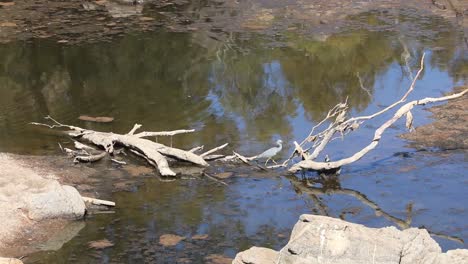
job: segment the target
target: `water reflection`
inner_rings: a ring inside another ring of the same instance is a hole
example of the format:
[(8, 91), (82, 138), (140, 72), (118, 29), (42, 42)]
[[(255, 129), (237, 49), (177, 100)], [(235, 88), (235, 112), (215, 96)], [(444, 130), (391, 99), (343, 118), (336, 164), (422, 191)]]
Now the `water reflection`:
[[(229, 142), (230, 146), (246, 154), (256, 153), (279, 136), (286, 142), (299, 138), (335, 104), (347, 98), (354, 113), (379, 108), (378, 102), (392, 101), (392, 93), (398, 94), (395, 82), (404, 87), (424, 50), (431, 50), (426, 71), (439, 73), (445, 83), (453, 83), (467, 78), (467, 57), (460, 45), (460, 33), (441, 19), (429, 17), (411, 17), (403, 11), (398, 13), (371, 12), (351, 17), (355, 21), (376, 21), (375, 26), (384, 28), (351, 29), (345, 33), (316, 36), (305, 36), (290, 32), (274, 38), (257, 35), (229, 34), (208, 32), (184, 33), (157, 32), (141, 35), (128, 35), (111, 43), (64, 46), (44, 40), (37, 40), (30, 43), (12, 43), (0, 46), (0, 151), (41, 154), (57, 151), (57, 138), (25, 125), (49, 114), (62, 122), (105, 131), (126, 132), (137, 122), (144, 125), (145, 130), (166, 130), (196, 127), (200, 132), (174, 138), (174, 145), (188, 149), (196, 145), (214, 146)], [(287, 243), (287, 235), (300, 214), (310, 211), (309, 204), (314, 203), (312, 212), (329, 215), (330, 206), (319, 196), (332, 193), (354, 197), (403, 229), (411, 225), (411, 209), (406, 220), (387, 213), (362, 193), (341, 187), (336, 182), (324, 189), (305, 188), (292, 180), (294, 187), (315, 193), (305, 199), (299, 198), (295, 192), (287, 188), (289, 181), (275, 176), (271, 179), (262, 178), (232, 179), (228, 188), (194, 181), (161, 182), (154, 178), (147, 179), (136, 193), (115, 193), (113, 200), (122, 205), (113, 216), (99, 215), (91, 219), (77, 237), (53, 254), (42, 253), (37, 256), (37, 262), (48, 263), (58, 259), (76, 263), (148, 262), (157, 260), (169, 262), (186, 257), (195, 262), (202, 262), (206, 254), (222, 254), (233, 256), (235, 252), (257, 244), (277, 248)], [(168, 232), (188, 237), (181, 245), (169, 250), (158, 244), (159, 236)], [(116, 243), (114, 247), (98, 252), (87, 250), (87, 242), (105, 237)], [(76, 120), (82, 114), (97, 116), (113, 116), (117, 120), (110, 124), (91, 124)], [(190, 239), (197, 234), (209, 234), (208, 242)], [(364, 129), (363, 134), (371, 135), (372, 129)], [(365, 186), (372, 189), (372, 183), (366, 182)], [(396, 76), (402, 80), (388, 81)], [(426, 76), (423, 80), (434, 80)]]
[[(295, 176), (288, 177), (295, 189), (299, 193), (305, 193), (309, 195), (314, 202), (316, 212), (322, 215), (330, 216), (327, 205), (321, 201), (320, 196), (325, 195), (348, 195), (353, 197), (363, 204), (374, 210), (376, 216), (381, 216), (392, 222), (402, 230), (410, 228), (412, 223), (413, 211), (413, 202), (406, 203), (406, 219), (401, 219), (383, 210), (378, 204), (371, 200), (364, 194), (355, 190), (341, 187), (338, 175), (331, 175), (321, 174), (315, 178), (305, 178), (302, 180), (298, 180)], [(459, 243), (462, 247), (464, 244), (464, 240), (456, 236), (452, 236), (437, 232), (432, 231), (424, 227), (420, 227), (426, 229), (431, 235), (436, 236)], [(342, 220), (346, 220), (346, 214), (356, 214), (356, 211), (345, 211), (340, 212), (339, 216)]]
[[(455, 81), (466, 78), (466, 56), (457, 48), (458, 38), (456, 30), (436, 19), (423, 18), (423, 23), (416, 25), (421, 34), (413, 36), (395, 28), (387, 31), (355, 30), (342, 34), (330, 35), (320, 39), (288, 33), (276, 43), (283, 43), (282, 47), (264, 48), (270, 46), (271, 38), (253, 36), (246, 40), (237, 35), (213, 39), (211, 34), (200, 32), (191, 34), (162, 32), (126, 37), (112, 43), (64, 47), (52, 42), (37, 40), (30, 44), (12, 43), (0, 47), (0, 56), (3, 62), (0, 72), (0, 131), (5, 136), (0, 139), (0, 148), (5, 151), (25, 152), (55, 146), (50, 139), (36, 135), (25, 124), (49, 114), (64, 122), (75, 123), (80, 114), (114, 116), (118, 121), (109, 126), (85, 125), (106, 130), (125, 131), (135, 122), (143, 123), (148, 130), (174, 129), (184, 127), (193, 127), (204, 130), (201, 134), (181, 138), (180, 144), (189, 145), (199, 141), (231, 142), (236, 146), (239, 140), (266, 143), (277, 137), (295, 138), (291, 120), (303, 112), (306, 123), (318, 120), (332, 106), (346, 98), (355, 111), (363, 111), (371, 102), (377, 80), (395, 63), (404, 68), (414, 68), (422, 51), (431, 47), (435, 50), (430, 58), (429, 66), (449, 73)], [(378, 15), (373, 13), (367, 13), (352, 19), (357, 19)], [(405, 16), (399, 15), (400, 27), (404, 26)], [(431, 30), (437, 22), (438, 31)], [(13, 140), (20, 136), (22, 141)]]

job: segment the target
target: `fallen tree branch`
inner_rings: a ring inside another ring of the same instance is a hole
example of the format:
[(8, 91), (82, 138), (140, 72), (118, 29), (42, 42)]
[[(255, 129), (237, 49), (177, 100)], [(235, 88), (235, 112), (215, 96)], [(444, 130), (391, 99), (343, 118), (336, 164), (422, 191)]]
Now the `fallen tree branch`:
[(170, 131), (152, 132), (141, 132), (137, 134), (134, 134), (134, 136), (140, 138), (144, 137), (161, 136), (173, 136), (178, 134), (182, 134), (195, 132), (195, 129), (192, 129), (188, 130), (178, 130)]
[(373, 138), (370, 144), (365, 147), (358, 152), (351, 156), (337, 161), (331, 162), (318, 162), (311, 160), (305, 160), (298, 163), (292, 166), (289, 171), (293, 173), (303, 169), (320, 170), (328, 170), (337, 169), (343, 166), (351, 163), (356, 161), (360, 159), (366, 154), (377, 146), (385, 130), (406, 114), (410, 112), (416, 105), (421, 105), (454, 99), (462, 96), (468, 92), (468, 89), (465, 89), (464, 91), (450, 95), (437, 98), (430, 98), (430, 97), (419, 100), (415, 100), (408, 103), (402, 106), (394, 115), (391, 119), (387, 121), (376, 130)]
[(84, 156), (76, 156), (73, 161), (76, 163), (81, 162), (95, 162), (100, 160), (106, 156), (107, 154), (107, 152), (101, 152), (100, 154)]
[(168, 162), (165, 156), (192, 163), (201, 166), (209, 166), (203, 157), (187, 151), (171, 147), (142, 138), (149, 136), (172, 136), (177, 134), (194, 132), (196, 130), (182, 130), (158, 132), (142, 132), (138, 134), (132, 134), (142, 126), (136, 123), (128, 134), (119, 134), (89, 130), (78, 127), (66, 125), (59, 122), (47, 115), (46, 120), (50, 120), (55, 124), (51, 125), (34, 122), (30, 124), (44, 126), (51, 128), (68, 128), (72, 131), (63, 131), (68, 135), (91, 143), (97, 146), (104, 148), (105, 152), (96, 155), (80, 156), (75, 156), (75, 161), (91, 162), (96, 161), (104, 157), (108, 153), (113, 154), (115, 144), (122, 145), (143, 157), (153, 166), (157, 168), (162, 176), (174, 176), (177, 174), (170, 169)]

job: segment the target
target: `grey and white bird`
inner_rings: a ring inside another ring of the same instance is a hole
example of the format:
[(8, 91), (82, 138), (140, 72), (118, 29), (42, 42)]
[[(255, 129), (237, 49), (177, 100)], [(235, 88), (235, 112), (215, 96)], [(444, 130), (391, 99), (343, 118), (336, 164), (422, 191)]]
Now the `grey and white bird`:
[(282, 150), (282, 140), (277, 140), (276, 142), (277, 146), (269, 149), (256, 156), (255, 159), (265, 159), (266, 157), (265, 167), (269, 160), (272, 160), (276, 165), (276, 161), (272, 158), (275, 156)]

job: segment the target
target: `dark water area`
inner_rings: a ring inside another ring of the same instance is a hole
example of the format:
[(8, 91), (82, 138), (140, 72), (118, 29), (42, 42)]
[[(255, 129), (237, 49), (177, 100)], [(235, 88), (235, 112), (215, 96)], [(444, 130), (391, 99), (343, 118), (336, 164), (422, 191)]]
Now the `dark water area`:
[[(176, 33), (163, 31), (125, 35), (109, 42), (65, 46), (48, 39), (0, 45), (0, 151), (36, 155), (56, 155), (60, 153), (57, 143), (69, 141), (47, 130), (27, 125), (30, 121), (40, 121), (48, 114), (64, 123), (98, 130), (125, 133), (137, 122), (150, 132), (194, 127), (198, 132), (173, 137), (173, 146), (186, 149), (201, 145), (209, 148), (229, 142), (228, 148), (250, 156), (272, 146), (279, 137), (287, 144), (281, 155), (283, 159), (289, 155), (294, 140), (303, 140), (313, 125), (321, 120), (330, 108), (347, 98), (353, 115), (373, 113), (394, 102), (404, 94), (419, 66), (420, 57), (426, 52), (425, 69), (410, 99), (440, 96), (468, 79), (467, 54), (462, 31), (440, 18), (410, 14), (394, 17), (387, 13), (371, 12), (349, 17), (350, 28), (341, 33), (301, 35), (286, 31), (279, 35), (209, 32)], [(313, 186), (308, 187), (296, 177), (281, 171), (259, 172), (251, 168), (212, 164), (210, 173), (233, 172), (226, 180), (228, 187), (200, 177), (166, 182), (150, 174), (139, 179), (139, 184), (127, 191), (109, 193), (107, 198), (116, 202), (115, 213), (90, 216), (74, 238), (67, 242), (58, 250), (45, 250), (27, 257), (25, 263), (203, 263), (210, 254), (217, 254), (229, 257), (254, 245), (279, 249), (287, 243), (291, 229), (301, 214), (308, 213), (332, 216), (373, 227), (395, 226), (399, 228), (426, 227), (444, 250), (467, 247), (468, 234), (466, 201), (468, 192), (467, 151), (450, 151), (411, 149), (398, 135), (406, 132), (403, 120), (387, 130), (378, 148), (354, 164), (345, 167), (337, 178), (322, 178), (314, 174), (307, 175)], [(325, 152), (335, 159), (348, 156), (367, 144), (378, 126), (389, 117), (390, 113), (368, 123), (346, 139), (334, 141)], [(158, 243), (162, 234), (175, 234), (187, 238), (174, 247), (164, 247)], [(111, 116), (116, 120), (108, 124), (87, 123), (76, 118), (83, 114), (93, 116)], [(88, 249), (88, 242), (107, 238), (115, 246), (102, 250)], [(420, 108), (413, 112), (416, 126), (430, 122), (428, 113)], [(110, 170), (103, 168), (98, 176), (112, 182)], [(124, 177), (130, 177), (125, 169), (114, 167)], [(208, 239), (196, 240), (192, 236), (206, 234)]]

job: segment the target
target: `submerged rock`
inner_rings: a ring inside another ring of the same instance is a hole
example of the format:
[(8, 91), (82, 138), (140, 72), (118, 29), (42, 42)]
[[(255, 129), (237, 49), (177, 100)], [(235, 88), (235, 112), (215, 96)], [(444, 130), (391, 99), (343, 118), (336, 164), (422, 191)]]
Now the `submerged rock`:
[(324, 216), (308, 215), (302, 215), (294, 227), (289, 243), (278, 252), (264, 248), (253, 247), (248, 250), (238, 253), (233, 263), (238, 264), (248, 263), (253, 264), (276, 263), (306, 263), (310, 264), (327, 263), (343, 264), (356, 263), (396, 263), (404, 264), (416, 263), (446, 264), (467, 263), (468, 257), (468, 250), (453, 250), (443, 253), (437, 243), (432, 239), (427, 231), (423, 229), (411, 228), (401, 231), (394, 227), (376, 228), (369, 228), (362, 225), (350, 223), (342, 220)]

